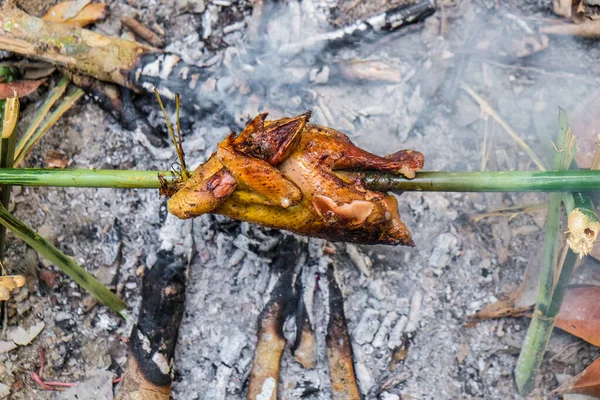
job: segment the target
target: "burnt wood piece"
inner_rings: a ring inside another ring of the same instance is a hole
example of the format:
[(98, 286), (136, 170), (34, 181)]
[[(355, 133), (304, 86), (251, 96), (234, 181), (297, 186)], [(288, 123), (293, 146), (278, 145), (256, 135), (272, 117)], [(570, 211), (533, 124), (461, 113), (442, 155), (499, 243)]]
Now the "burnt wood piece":
[(156, 147), (162, 147), (166, 146), (167, 142), (149, 123), (147, 119), (135, 106), (132, 101), (131, 90), (111, 83), (100, 81), (88, 76), (77, 74), (72, 74), (67, 71), (66, 75), (69, 76), (73, 83), (86, 91), (100, 107), (114, 118), (127, 130), (132, 132), (139, 129), (147, 138), (150, 143)]
[[(337, 48), (350, 45), (355, 43), (373, 40), (377, 39), (382, 32), (387, 32), (394, 31), (402, 27), (422, 21), (435, 12), (435, 5), (433, 0), (421, 0), (415, 3), (400, 5), (364, 20), (358, 20), (349, 25), (333, 31), (328, 32), (322, 35), (321, 39), (325, 41), (330, 48)], [(309, 38), (308, 42), (314, 39)], [(290, 47), (298, 47), (293, 45)]]
[(122, 386), (116, 400), (130, 400), (169, 399), (171, 386), (174, 352), (179, 328), (184, 311), (186, 272), (185, 264), (168, 252), (159, 252), (158, 262), (151, 268), (146, 270), (143, 280), (142, 293), (142, 302), (137, 324), (133, 328), (130, 339), (130, 355)]
[(296, 337), (292, 351), (295, 360), (301, 364), (304, 368), (311, 369), (315, 367), (316, 361), (316, 342), (315, 335), (306, 306), (303, 295), (304, 289), (299, 275), (296, 280), (297, 305), (296, 314)]
[(327, 271), (327, 276), (329, 295), (329, 319), (326, 337), (326, 344), (333, 400), (359, 400), (361, 399), (354, 369), (352, 349), (344, 312), (343, 296), (336, 280), (334, 267), (330, 265)]
[(294, 269), (301, 244), (293, 237), (287, 236), (275, 251), (279, 256), (274, 261), (272, 268), (275, 272), (280, 271), (280, 276), (271, 294), (271, 298), (262, 311), (259, 318), (257, 341), (247, 395), (247, 400), (276, 400), (279, 380), (280, 362), (286, 343), (283, 333), (283, 326), (286, 319), (296, 309), (296, 294), (294, 288), (294, 282), (295, 274)]
[(136, 87), (152, 93), (155, 87), (162, 97), (174, 101), (177, 93), (181, 96), (181, 106), (192, 111), (207, 110), (214, 108), (217, 100), (209, 90), (204, 90), (203, 86), (215, 72), (203, 67), (187, 64), (173, 53), (149, 53), (143, 54), (138, 58), (136, 66), (128, 71), (128, 80)]

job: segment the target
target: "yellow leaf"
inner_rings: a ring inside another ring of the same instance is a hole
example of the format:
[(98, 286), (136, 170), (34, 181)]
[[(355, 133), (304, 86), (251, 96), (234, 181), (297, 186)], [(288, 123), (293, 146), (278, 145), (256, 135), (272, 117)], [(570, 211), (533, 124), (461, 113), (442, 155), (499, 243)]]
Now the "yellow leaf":
[(15, 96), (11, 98), (6, 99), (2, 129), (2, 138), (8, 138), (14, 131), (16, 127), (19, 116), (19, 112), (20, 104), (18, 98), (15, 93)]
[(24, 286), (25, 282), (26, 282), (25, 278), (21, 275), (12, 275), (8, 276), (0, 276), (0, 300), (8, 300), (10, 296), (10, 292), (15, 289)]
[(51, 21), (80, 27), (84, 27), (105, 17), (106, 4), (102, 3), (95, 3), (86, 5), (75, 17), (65, 20), (63, 18), (74, 2), (72, 1), (67, 1), (58, 4), (50, 9), (42, 19), (47, 21)]

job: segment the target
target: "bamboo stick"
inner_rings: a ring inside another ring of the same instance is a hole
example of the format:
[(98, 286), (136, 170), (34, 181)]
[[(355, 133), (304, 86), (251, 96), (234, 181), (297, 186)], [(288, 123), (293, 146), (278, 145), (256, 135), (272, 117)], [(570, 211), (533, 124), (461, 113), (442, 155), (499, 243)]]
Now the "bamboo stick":
[[(378, 191), (392, 191), (396, 192), (413, 191), (457, 192), (543, 192), (566, 191), (587, 191), (600, 190), (600, 171), (583, 170), (567, 171), (454, 172), (428, 171), (417, 172), (415, 178), (410, 180), (396, 175), (371, 172), (364, 173), (364, 180), (370, 189)], [(70, 187), (160, 189), (159, 174), (168, 180), (173, 178), (170, 171), (135, 170), (107, 170), (73, 169), (56, 170), (50, 169), (0, 169), (0, 184), (7, 184), (23, 186), (54, 187)]]

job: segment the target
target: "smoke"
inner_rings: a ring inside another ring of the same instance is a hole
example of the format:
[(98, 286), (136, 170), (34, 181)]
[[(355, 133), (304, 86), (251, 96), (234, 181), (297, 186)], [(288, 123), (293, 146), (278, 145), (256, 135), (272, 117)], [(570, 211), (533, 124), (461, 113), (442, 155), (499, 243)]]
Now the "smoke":
[[(557, 130), (557, 106), (573, 111), (580, 100), (598, 88), (598, 80), (591, 71), (594, 45), (573, 39), (548, 39), (536, 33), (542, 17), (551, 16), (551, 10), (525, 4), (521, 9), (485, 9), (467, 2), (434, 15), (418, 25), (403, 27), (396, 31), (374, 30), (375, 21), (386, 21), (379, 11), (365, 17), (370, 24), (358, 21), (344, 28), (334, 29), (329, 22), (331, 4), (313, 0), (266, 3), (261, 25), (255, 27), (249, 19), (248, 35), (222, 52), (200, 64), (194, 98), (188, 101), (198, 106), (187, 118), (194, 121), (193, 130), (206, 140), (206, 152), (197, 155), (199, 161), (210, 154), (220, 139), (231, 130), (240, 131), (246, 123), (260, 112), (268, 112), (273, 119), (313, 110), (312, 122), (333, 127), (347, 134), (359, 145), (379, 154), (391, 153), (401, 147), (413, 147), (425, 153), (428, 169), (528, 169), (531, 161), (495, 121), (481, 112), (481, 108), (461, 87), (466, 84), (482, 97), (542, 159), (549, 160)], [(170, 47), (173, 52), (184, 52), (194, 44), (188, 40)]]

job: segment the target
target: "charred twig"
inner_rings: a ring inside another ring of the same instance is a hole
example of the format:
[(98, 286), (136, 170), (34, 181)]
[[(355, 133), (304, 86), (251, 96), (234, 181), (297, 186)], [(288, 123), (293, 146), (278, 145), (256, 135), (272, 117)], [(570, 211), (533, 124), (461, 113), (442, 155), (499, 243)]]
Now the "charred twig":
[(295, 275), (294, 271), (299, 243), (295, 238), (289, 237), (280, 245), (281, 251), (273, 266), (273, 270), (282, 272), (271, 294), (271, 298), (260, 314), (256, 348), (250, 378), (247, 399), (252, 400), (275, 400), (277, 396), (277, 389), (279, 378), (280, 362), (286, 342), (283, 333), (283, 325), (288, 315), (294, 310), (296, 297), (293, 282)]
[(137, 35), (153, 46), (158, 48), (162, 48), (165, 44), (164, 40), (149, 28), (138, 21), (134, 18), (129, 16), (122, 16), (120, 22), (132, 31)]
[(186, 271), (184, 263), (177, 261), (169, 254), (161, 252), (157, 264), (146, 271), (143, 279), (142, 296), (142, 302), (138, 322), (131, 332), (130, 345), (131, 352), (121, 388), (117, 397), (118, 400), (161, 399), (169, 399), (172, 375), (173, 358), (179, 327), (184, 310)]
[(330, 265), (327, 271), (327, 276), (329, 295), (329, 310), (330, 312), (326, 338), (326, 342), (333, 399), (336, 400), (359, 400), (360, 396), (354, 368), (352, 350), (344, 312), (343, 296), (336, 280), (334, 267)]
[(551, 35), (563, 35), (576, 36), (588, 38), (600, 38), (600, 21), (589, 21), (579, 24), (568, 24), (552, 25), (541, 28), (540, 31), (541, 33)]
[(130, 131), (135, 131), (139, 129), (148, 139), (153, 146), (160, 147), (165, 146), (166, 142), (162, 136), (150, 125), (146, 117), (140, 113), (133, 103), (131, 97), (131, 90), (124, 87), (120, 87), (115, 84), (101, 81), (88, 76), (77, 74), (72, 74), (71, 79), (76, 85), (93, 95), (93, 99), (97, 102), (102, 109), (106, 111), (121, 123), (124, 128)]

